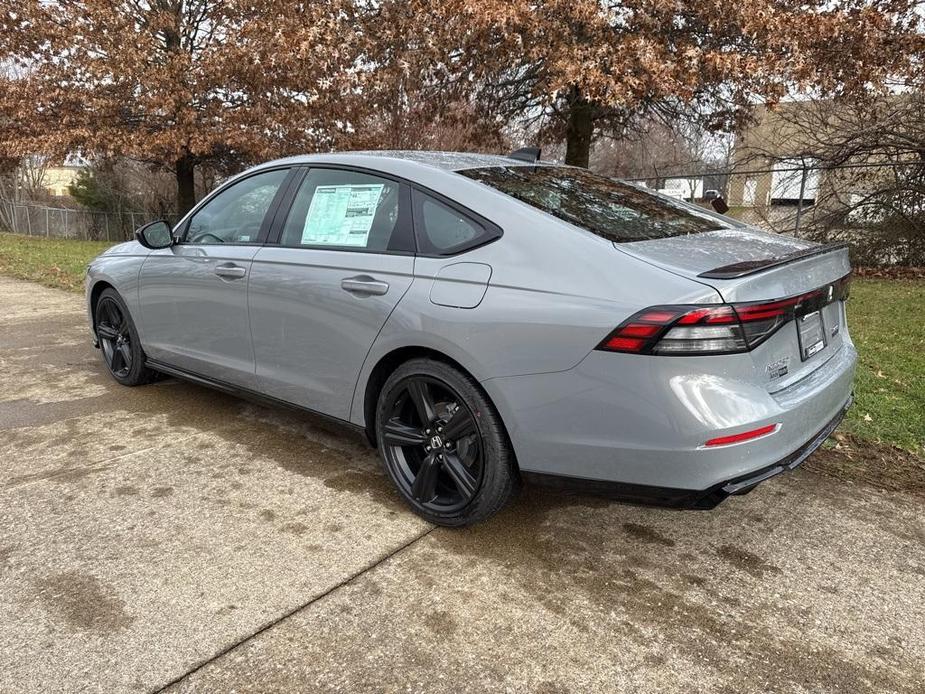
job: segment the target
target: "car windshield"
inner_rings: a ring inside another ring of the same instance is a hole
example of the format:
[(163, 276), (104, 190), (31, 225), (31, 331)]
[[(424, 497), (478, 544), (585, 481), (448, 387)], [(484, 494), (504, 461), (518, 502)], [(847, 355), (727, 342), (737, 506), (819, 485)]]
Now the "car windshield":
[(545, 212), (614, 242), (630, 242), (685, 235), (726, 228), (735, 228), (735, 224), (689, 204), (654, 195), (638, 187), (577, 168), (557, 166), (513, 166), (478, 168), (458, 171), (461, 175), (483, 183)]

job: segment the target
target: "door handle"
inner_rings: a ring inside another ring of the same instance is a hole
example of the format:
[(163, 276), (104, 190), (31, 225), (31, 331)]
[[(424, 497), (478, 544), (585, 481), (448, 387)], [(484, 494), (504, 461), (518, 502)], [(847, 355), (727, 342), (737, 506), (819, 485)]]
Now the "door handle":
[(218, 265), (214, 268), (214, 273), (219, 276), (224, 278), (233, 279), (243, 278), (246, 274), (246, 268), (230, 263)]
[(354, 277), (346, 278), (342, 280), (341, 285), (342, 289), (349, 292), (362, 295), (382, 295), (386, 294), (389, 288), (389, 284), (385, 282), (379, 281), (367, 275), (362, 275)]

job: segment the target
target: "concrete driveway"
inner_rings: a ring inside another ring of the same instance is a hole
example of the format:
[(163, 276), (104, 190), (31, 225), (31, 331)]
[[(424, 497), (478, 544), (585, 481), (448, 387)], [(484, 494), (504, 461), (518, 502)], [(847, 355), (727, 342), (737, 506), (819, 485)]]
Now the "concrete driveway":
[(801, 469), (708, 512), (669, 511), (527, 490), (508, 511), (483, 526), (461, 531), (434, 529), (407, 511), (397, 499), (371, 451), (357, 436), (300, 414), (261, 407), (172, 379), (134, 390), (119, 386), (106, 375), (86, 332), (81, 297), (0, 277), (0, 690), (14, 692), (87, 691), (357, 691), (925, 692), (925, 522), (920, 485), (887, 492), (858, 480)]

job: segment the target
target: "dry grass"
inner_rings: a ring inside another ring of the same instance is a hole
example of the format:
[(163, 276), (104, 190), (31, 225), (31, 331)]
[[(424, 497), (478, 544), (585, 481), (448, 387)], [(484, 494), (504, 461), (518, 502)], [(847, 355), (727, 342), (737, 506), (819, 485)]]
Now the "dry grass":
[(0, 233), (0, 273), (23, 279), (39, 282), (44, 285), (74, 291), (81, 291), (86, 268), (90, 260), (113, 244), (108, 242), (83, 241), (64, 239), (49, 239), (4, 233)]

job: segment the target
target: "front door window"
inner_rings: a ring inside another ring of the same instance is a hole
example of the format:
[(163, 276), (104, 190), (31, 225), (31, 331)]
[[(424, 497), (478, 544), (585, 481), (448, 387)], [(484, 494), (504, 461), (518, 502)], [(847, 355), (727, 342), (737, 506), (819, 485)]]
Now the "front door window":
[(199, 209), (190, 219), (183, 242), (189, 244), (244, 244), (257, 242), (264, 219), (276, 194), (289, 172), (284, 168), (250, 176), (232, 185), (215, 196)]

